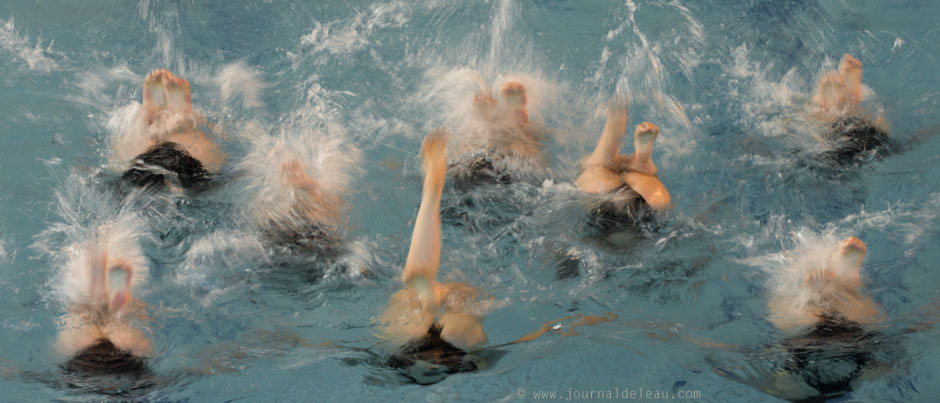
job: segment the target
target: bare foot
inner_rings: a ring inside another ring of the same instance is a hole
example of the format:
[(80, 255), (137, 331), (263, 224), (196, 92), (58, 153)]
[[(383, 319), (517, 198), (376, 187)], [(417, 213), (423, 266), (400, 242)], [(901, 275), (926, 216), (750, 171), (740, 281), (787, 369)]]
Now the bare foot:
[(150, 124), (159, 119), (159, 115), (165, 111), (176, 113), (188, 114), (192, 110), (190, 85), (185, 79), (175, 76), (170, 71), (163, 69), (156, 69), (147, 76), (144, 85), (143, 104), (146, 121)]
[(168, 77), (164, 79), (164, 86), (167, 99), (167, 108), (173, 112), (186, 114), (192, 111), (190, 85), (187, 80), (173, 75), (170, 72)]
[(864, 242), (853, 236), (842, 241), (839, 247), (839, 256), (841, 257), (843, 264), (847, 265), (847, 278), (843, 279), (846, 285), (852, 288), (857, 288), (860, 284), (860, 273), (861, 265), (867, 251), (867, 247)]
[(635, 150), (632, 160), (633, 170), (650, 175), (654, 175), (658, 172), (651, 159), (652, 150), (654, 143), (661, 130), (654, 124), (649, 122), (643, 122), (636, 126), (634, 137), (634, 146)]
[(521, 83), (515, 82), (506, 82), (501, 87), (501, 94), (513, 117), (520, 124), (524, 124), (528, 122), (527, 109), (526, 89)]
[(172, 73), (163, 69), (156, 69), (149, 74), (145, 80), (143, 92), (143, 106), (146, 120), (148, 124), (153, 123), (159, 113), (166, 108), (166, 97), (164, 89), (164, 80)]
[(496, 100), (487, 92), (481, 92), (474, 96), (473, 101), (474, 110), (479, 118), (486, 120), (492, 120), (496, 114)]

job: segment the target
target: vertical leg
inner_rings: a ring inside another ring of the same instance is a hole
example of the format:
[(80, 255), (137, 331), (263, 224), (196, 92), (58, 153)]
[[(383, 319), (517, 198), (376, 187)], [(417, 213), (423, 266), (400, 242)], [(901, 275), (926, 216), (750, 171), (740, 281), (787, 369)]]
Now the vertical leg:
[(861, 62), (849, 54), (845, 54), (839, 65), (839, 70), (840, 74), (843, 78), (845, 89), (844, 99), (850, 106), (858, 106), (861, 102), (862, 98), (861, 87), (863, 70)]
[(445, 130), (439, 129), (427, 134), (421, 148), (421, 156), (425, 174), (421, 203), (416, 220), (408, 255), (402, 275), (402, 280), (406, 284), (415, 286), (421, 296), (426, 308), (436, 306), (433, 289), (439, 265), (441, 249), (440, 201), (446, 173), (446, 152), (447, 134)]
[(519, 125), (526, 124), (528, 120), (527, 109), (526, 88), (520, 83), (516, 82), (507, 82), (501, 86), (501, 94), (513, 117)]
[(628, 101), (626, 96), (619, 96), (611, 101), (608, 105), (607, 118), (606, 123), (599, 140), (593, 153), (589, 156), (585, 162), (587, 164), (605, 165), (612, 161), (619, 151), (625, 133), (628, 117)]

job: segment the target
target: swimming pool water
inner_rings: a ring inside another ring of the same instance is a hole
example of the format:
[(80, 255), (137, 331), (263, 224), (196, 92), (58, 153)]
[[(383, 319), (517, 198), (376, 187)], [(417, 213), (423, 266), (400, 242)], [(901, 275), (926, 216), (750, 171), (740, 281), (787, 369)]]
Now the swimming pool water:
[[(194, 197), (143, 195), (130, 207), (140, 216), (151, 279), (137, 291), (151, 315), (154, 384), (122, 395), (152, 401), (532, 400), (537, 391), (619, 390), (698, 391), (704, 401), (762, 401), (774, 398), (763, 390), (779, 366), (781, 335), (766, 319), (772, 273), (781, 254), (823, 238), (856, 235), (869, 245), (862, 271), (866, 287), (888, 317), (878, 329), (884, 371), (857, 384), (848, 400), (930, 401), (938, 392), (937, 314), (940, 183), (937, 103), (940, 99), (938, 3), (853, 1), (466, 1), (220, 2), (144, 0), (133, 2), (7, 1), (0, 8), (0, 121), (5, 122), (0, 149), (0, 401), (101, 400), (101, 389), (69, 387), (52, 347), (64, 307), (56, 290), (65, 249), (76, 234), (123, 208), (100, 182), (107, 180), (108, 146), (140, 103), (143, 78), (154, 68), (164, 67), (191, 81), (194, 105), (226, 134), (222, 146), (229, 155), (220, 187)], [(385, 365), (373, 322), (397, 288), (419, 202), (422, 179), (417, 153), (425, 132), (443, 125), (459, 138), (463, 110), (480, 77), (492, 85), (515, 76), (530, 85), (530, 116), (548, 128), (548, 166), (511, 185), (444, 190), (441, 278), (469, 282), (491, 297), (483, 324), (492, 346), (512, 342), (559, 318), (560, 326), (529, 342), (490, 349), (485, 368), (419, 387)], [(264, 249), (245, 220), (257, 180), (243, 161), (257, 161), (269, 138), (330, 158), (336, 185), (346, 188), (348, 254), (339, 262)], [(573, 186), (578, 160), (591, 151), (604, 124), (604, 105), (617, 92), (630, 92), (632, 125), (648, 119), (662, 128), (653, 157), (676, 205), (644, 231), (628, 231), (612, 246), (586, 236), (583, 197)], [(802, 111), (822, 70), (833, 67), (844, 52), (864, 62), (869, 108), (881, 111), (904, 152), (836, 175), (807, 168), (800, 160), (815, 144)], [(576, 265), (577, 276), (558, 278), (563, 265)]]

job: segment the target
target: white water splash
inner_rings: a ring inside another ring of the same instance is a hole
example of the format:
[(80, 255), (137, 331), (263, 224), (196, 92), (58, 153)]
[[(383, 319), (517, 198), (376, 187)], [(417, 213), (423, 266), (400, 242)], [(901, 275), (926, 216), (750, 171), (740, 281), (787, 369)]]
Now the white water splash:
[(54, 60), (52, 56), (58, 54), (52, 49), (53, 43), (51, 42), (44, 49), (41, 45), (41, 41), (37, 40), (35, 46), (30, 45), (29, 38), (25, 36), (20, 36), (15, 27), (13, 17), (6, 21), (0, 21), (0, 47), (11, 54), (13, 57), (26, 63), (30, 71), (35, 71), (46, 73), (59, 70), (59, 64)]
[(364, 48), (370, 44), (370, 37), (374, 31), (389, 27), (401, 27), (407, 22), (411, 7), (407, 3), (398, 1), (372, 5), (366, 13), (358, 13), (354, 18), (324, 23), (315, 20), (312, 31), (301, 38), (301, 45), (312, 47), (313, 53), (325, 52), (336, 55), (347, 54)]
[(239, 61), (227, 65), (221, 69), (213, 81), (220, 87), (222, 101), (226, 101), (240, 96), (245, 107), (258, 108), (265, 106), (261, 100), (261, 93), (268, 86), (259, 79), (260, 73), (256, 70), (248, 66), (243, 62)]
[(140, 193), (133, 192), (121, 201), (117, 201), (97, 183), (73, 172), (55, 192), (57, 220), (39, 235), (33, 246), (40, 254), (48, 256), (59, 274), (50, 280), (54, 297), (66, 306), (90, 302), (95, 295), (94, 280), (101, 260), (108, 262), (121, 262), (132, 268), (131, 285), (134, 289), (147, 282), (149, 271), (148, 264), (139, 242), (145, 235), (145, 223), (136, 215)]

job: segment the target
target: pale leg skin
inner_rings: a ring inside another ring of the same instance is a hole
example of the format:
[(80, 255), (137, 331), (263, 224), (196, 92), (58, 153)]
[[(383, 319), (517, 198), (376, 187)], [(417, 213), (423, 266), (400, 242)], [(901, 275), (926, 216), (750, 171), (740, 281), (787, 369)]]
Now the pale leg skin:
[[(202, 120), (194, 114), (191, 101), (191, 90), (188, 81), (164, 69), (157, 69), (150, 73), (145, 80), (143, 100), (143, 117), (148, 125), (160, 135), (165, 136), (166, 140), (179, 144), (192, 156), (201, 162), (208, 171), (218, 172), (226, 159), (225, 155), (209, 136), (195, 128), (195, 122)], [(144, 149), (150, 148), (157, 139), (153, 139)]]
[(446, 151), (447, 135), (446, 131), (439, 129), (427, 135), (421, 147), (421, 153), (422, 163), (426, 174), (422, 194), (422, 200), (415, 223), (408, 255), (402, 275), (402, 281), (406, 284), (410, 284), (419, 279), (429, 282), (435, 281), (440, 260), (441, 238), (440, 201), (446, 173)]
[(438, 322), (441, 326), (441, 338), (455, 347), (462, 350), (467, 350), (475, 346), (486, 343), (487, 337), (482, 327), (481, 321), (479, 317), (468, 313), (454, 312), (448, 312), (441, 317)]
[(71, 356), (95, 344), (102, 339), (108, 339), (118, 348), (138, 356), (150, 355), (150, 342), (139, 330), (125, 322), (129, 313), (140, 310), (143, 304), (133, 298), (131, 287), (134, 270), (132, 266), (119, 258), (110, 263), (106, 250), (101, 247), (101, 239), (96, 239), (89, 247), (91, 252), (89, 256), (93, 280), (90, 285), (91, 289), (89, 293), (91, 300), (88, 304), (78, 304), (69, 307), (69, 312), (63, 320), (62, 329), (57, 336), (56, 349), (65, 356)]
[(474, 110), (478, 118), (488, 121), (495, 119), (497, 112), (497, 101), (487, 92), (482, 91), (475, 96), (474, 95), (473, 102)]
[(69, 357), (95, 344), (97, 340), (101, 339), (103, 336), (99, 327), (85, 323), (85, 321), (80, 316), (69, 314), (63, 319), (63, 329), (58, 333), (56, 343), (56, 350), (64, 356)]
[(862, 94), (861, 90), (863, 70), (861, 62), (849, 54), (845, 54), (839, 64), (839, 72), (843, 79), (845, 86), (845, 98), (850, 105), (857, 106), (862, 102)]
[(607, 117), (604, 129), (593, 153), (584, 162), (585, 165), (605, 165), (612, 162), (619, 152), (626, 129), (629, 117), (628, 110), (628, 101), (626, 96), (621, 96), (612, 100), (608, 105)]
[(841, 112), (853, 112), (859, 107), (862, 100), (862, 82), (863, 70), (861, 62), (849, 54), (845, 54), (840, 62), (838, 70), (825, 73), (820, 79), (813, 99), (819, 108), (826, 112), (832, 113)]
[(615, 99), (608, 104), (607, 120), (594, 152), (582, 162), (582, 172), (576, 182), (581, 189), (591, 194), (603, 194), (617, 189), (621, 184), (619, 175), (608, 167), (614, 160), (618, 153), (625, 133), (628, 116), (628, 105), (626, 96)]
[(656, 125), (650, 122), (644, 122), (636, 126), (634, 137), (634, 154), (631, 162), (633, 170), (649, 175), (655, 175), (658, 171), (653, 163), (651, 158), (653, 146), (660, 130)]
[(841, 242), (833, 263), (840, 266), (833, 268), (827, 267), (805, 274), (801, 286), (804, 291), (813, 295), (809, 303), (801, 307), (796, 306), (790, 298), (775, 295), (769, 302), (770, 320), (777, 328), (789, 334), (793, 334), (820, 321), (823, 315), (834, 313), (841, 315), (847, 320), (861, 324), (875, 323), (882, 320), (882, 315), (877, 304), (860, 291), (859, 270), (866, 251), (865, 243), (855, 237), (850, 237)]
[(141, 357), (149, 356), (151, 353), (151, 347), (150, 342), (143, 334), (140, 330), (128, 324), (116, 322), (111, 324), (103, 329), (103, 336), (112, 342), (118, 348), (122, 350), (127, 351), (136, 356)]
[(524, 125), (528, 122), (526, 90), (522, 84), (517, 82), (506, 82), (501, 87), (501, 95), (516, 123), (520, 125)]
[(421, 147), (422, 162), (426, 175), (419, 209), (408, 255), (402, 275), (406, 288), (395, 293), (390, 299), (388, 307), (379, 318), (384, 336), (399, 345), (425, 337), (441, 311), (442, 302), (446, 312), (436, 321), (441, 327), (441, 338), (461, 350), (485, 343), (486, 337), (479, 318), (471, 313), (467, 301), (476, 297), (476, 290), (463, 283), (438, 283), (436, 279), (440, 261), (441, 243), (440, 200), (446, 173), (446, 131), (437, 130), (427, 135)]
[(639, 194), (650, 207), (658, 211), (664, 211), (671, 208), (671, 198), (665, 186), (660, 182), (656, 176), (646, 174), (641, 172), (633, 171), (629, 171), (621, 175), (623, 182)]
[(425, 173), (421, 204), (416, 219), (410, 247), (401, 279), (407, 288), (399, 291), (390, 298), (388, 307), (379, 318), (384, 335), (396, 344), (402, 345), (409, 341), (419, 339), (426, 336), (439, 310), (441, 292), (436, 279), (440, 259), (441, 239), (441, 228), (439, 207), (446, 171), (446, 151), (447, 133), (441, 128), (428, 134), (425, 138), (420, 152)]
[(478, 291), (468, 284), (457, 282), (443, 283), (439, 289), (440, 297), (445, 313), (438, 321), (442, 328), (441, 338), (459, 349), (466, 350), (472, 347), (486, 343), (487, 338), (482, 326), (481, 319), (473, 313), (473, 309), (478, 299)]
[(281, 174), (288, 186), (292, 187), (298, 193), (292, 206), (293, 212), (300, 216), (317, 223), (330, 224), (338, 222), (341, 216), (342, 200), (338, 195), (326, 193), (319, 183), (307, 174), (304, 165), (295, 159), (291, 159), (281, 164), (279, 168)]

